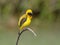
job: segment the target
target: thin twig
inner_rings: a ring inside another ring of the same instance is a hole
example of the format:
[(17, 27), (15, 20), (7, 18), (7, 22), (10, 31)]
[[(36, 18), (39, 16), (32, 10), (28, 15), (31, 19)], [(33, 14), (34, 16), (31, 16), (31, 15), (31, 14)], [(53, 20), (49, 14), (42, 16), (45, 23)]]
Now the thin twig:
[(27, 28), (27, 30), (28, 30), (34, 34), (34, 36), (37, 36), (35, 32), (30, 28)]
[(22, 30), (21, 34), (20, 32), (18, 32), (18, 36), (17, 40), (16, 45), (18, 45), (18, 42), (21, 35), (25, 30)]
[(23, 32), (27, 30), (31, 31), (34, 35), (35, 36), (37, 36), (35, 32), (30, 28), (26, 28), (24, 29), (20, 32), (18, 32), (18, 36), (17, 40), (16, 45), (18, 45), (18, 42), (20, 37)]

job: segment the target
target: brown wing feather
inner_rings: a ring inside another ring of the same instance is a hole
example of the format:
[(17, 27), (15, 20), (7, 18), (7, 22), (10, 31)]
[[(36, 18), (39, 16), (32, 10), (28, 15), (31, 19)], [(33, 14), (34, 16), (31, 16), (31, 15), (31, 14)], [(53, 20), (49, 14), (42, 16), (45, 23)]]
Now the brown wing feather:
[(20, 27), (21, 27), (23, 23), (27, 20), (27, 18), (23, 18), (20, 23)]

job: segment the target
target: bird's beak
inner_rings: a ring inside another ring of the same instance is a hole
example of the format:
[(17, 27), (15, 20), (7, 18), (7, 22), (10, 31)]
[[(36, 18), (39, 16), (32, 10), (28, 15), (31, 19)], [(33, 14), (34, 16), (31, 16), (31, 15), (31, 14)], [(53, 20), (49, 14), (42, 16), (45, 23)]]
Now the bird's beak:
[(34, 36), (37, 36), (35, 32), (30, 28), (27, 28), (27, 30), (28, 30), (34, 34)]

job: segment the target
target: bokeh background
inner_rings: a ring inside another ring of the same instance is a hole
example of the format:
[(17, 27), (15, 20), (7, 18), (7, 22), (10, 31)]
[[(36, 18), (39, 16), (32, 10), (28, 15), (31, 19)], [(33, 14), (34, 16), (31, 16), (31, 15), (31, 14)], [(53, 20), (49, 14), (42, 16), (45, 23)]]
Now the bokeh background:
[(18, 29), (19, 31), (17, 24), (19, 17), (23, 14), (24, 14), (27, 9), (31, 8), (32, 9), (34, 13), (31, 25), (29, 27), (33, 29), (33, 32), (34, 30), (37, 35), (37, 37), (34, 36), (31, 32), (27, 31), (22, 34), (20, 38), (19, 45), (60, 45), (60, 0), (0, 0), (0, 45), (16, 45), (16, 41), (18, 34)]

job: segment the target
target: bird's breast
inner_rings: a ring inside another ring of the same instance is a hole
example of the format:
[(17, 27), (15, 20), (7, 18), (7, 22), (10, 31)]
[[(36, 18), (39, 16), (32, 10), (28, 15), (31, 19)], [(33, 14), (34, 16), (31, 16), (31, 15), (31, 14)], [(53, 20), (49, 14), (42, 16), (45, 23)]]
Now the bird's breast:
[(26, 22), (23, 24), (26, 26), (30, 25), (31, 21), (31, 19), (27, 18)]
[(26, 27), (30, 25), (31, 21), (30, 17), (29, 19), (28, 17), (26, 20), (20, 28), (21, 30)]

